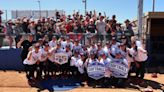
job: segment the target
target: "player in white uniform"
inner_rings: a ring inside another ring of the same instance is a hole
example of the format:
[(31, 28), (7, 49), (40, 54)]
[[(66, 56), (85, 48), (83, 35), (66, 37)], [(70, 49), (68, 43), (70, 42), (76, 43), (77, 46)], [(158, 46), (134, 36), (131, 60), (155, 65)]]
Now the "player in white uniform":
[(40, 61), (40, 65), (39, 63), (40, 71), (40, 75), (43, 76), (42, 72), (44, 72), (44, 76), (45, 78), (49, 76), (49, 60), (48, 59), (50, 55), (50, 48), (48, 43), (45, 43), (42, 49), (40, 49), (41, 55), (40, 59), (39, 57)]
[(71, 70), (70, 69), (70, 61), (72, 56), (72, 52), (70, 48), (71, 48), (70, 45), (71, 44), (67, 44), (65, 49), (64, 52), (65, 53), (68, 55), (68, 62), (64, 64), (63, 63), (61, 67), (62, 69), (62, 73), (64, 77), (68, 77), (65, 75), (70, 75)]
[(137, 41), (134, 43), (136, 43), (136, 47), (135, 48), (136, 54), (135, 58), (134, 58), (137, 65), (136, 77), (143, 79), (144, 78), (145, 70), (145, 61), (147, 60), (148, 56), (147, 57), (147, 52), (143, 47), (142, 43)]
[(55, 54), (56, 53), (60, 53), (64, 51), (61, 47), (61, 43), (59, 42), (57, 42), (57, 46), (53, 48), (50, 50), (50, 54), (51, 54), (49, 59), (51, 62), (50, 63), (50, 67), (51, 69), (50, 70), (52, 75), (55, 76), (56, 72), (58, 72), (62, 69), (60, 69), (60, 65), (56, 62), (52, 62), (55, 60), (52, 60), (51, 56)]
[(101, 57), (100, 56), (100, 54), (104, 53), (103, 52), (102, 44), (100, 43), (98, 43), (97, 46), (97, 58)]
[(136, 45), (137, 44), (133, 43), (131, 44), (131, 48), (127, 48), (128, 55), (127, 58), (128, 62), (130, 62), (130, 67), (128, 77), (130, 77), (132, 72), (136, 72), (136, 63), (134, 57), (135, 59), (136, 54), (136, 50), (135, 49)]
[(108, 52), (105, 52), (104, 50), (102, 57), (103, 63), (104, 63), (106, 68), (105, 69), (105, 76), (104, 74), (105, 77), (103, 83), (105, 84), (102, 86), (107, 87), (110, 85), (111, 80), (110, 76), (111, 78), (111, 72), (108, 65), (109, 65), (112, 60), (112, 59), (108, 57)]
[[(115, 53), (115, 58), (112, 59), (113, 62), (117, 62), (122, 64), (127, 65), (128, 68), (128, 63), (127, 59), (122, 56), (121, 53), (120, 49), (117, 49)], [(120, 87), (123, 87), (126, 80), (126, 78), (113, 78), (115, 77), (112, 78), (113, 82), (112, 80), (113, 85)]]
[(73, 44), (68, 36), (67, 38), (66, 36), (66, 43), (70, 45), (70, 50), (73, 50)]
[(87, 45), (83, 45), (82, 47), (82, 51), (79, 53), (84, 53), (85, 59), (87, 59), (89, 55), (88, 48), (87, 50)]
[[(101, 58), (97, 59), (96, 56), (97, 52), (96, 52), (93, 50), (91, 50), (90, 53), (90, 57), (86, 60), (85, 65), (86, 71), (87, 69), (87, 67), (97, 64), (102, 63), (100, 64), (104, 64), (102, 59)], [(88, 76), (87, 79), (88, 81), (88, 85), (91, 86), (95, 87), (97, 84), (102, 83), (102, 80), (103, 82), (104, 78), (102, 78), (98, 80), (93, 79)], [(100, 54), (100, 56), (101, 56), (101, 55)], [(92, 86), (92, 84), (93, 84), (93, 85)]]
[(125, 43), (120, 43), (119, 47), (122, 57), (126, 59), (128, 62), (129, 69), (132, 61), (133, 62), (132, 56), (129, 51), (131, 50), (125, 46), (127, 45), (123, 44)]
[(87, 48), (88, 52), (91, 52), (91, 50), (97, 52), (97, 45), (93, 43), (94, 44), (90, 44), (92, 45)]
[(97, 52), (93, 50), (91, 50), (90, 53), (90, 55), (87, 59), (85, 63), (85, 68), (87, 68), (89, 64), (96, 63), (94, 62), (99, 62), (97, 58), (96, 59), (96, 54)]
[(77, 62), (80, 58), (79, 51), (79, 49), (76, 49), (74, 52), (74, 56), (71, 57), (70, 65), (70, 69), (71, 69), (73, 75), (76, 75), (78, 71), (78, 70), (77, 66), (76, 68)]
[(57, 47), (56, 46), (57, 39), (56, 36), (53, 36), (51, 41), (48, 43), (50, 47), (51, 48)]
[(120, 44), (116, 41), (116, 37), (112, 37), (111, 47), (110, 50), (111, 48), (110, 52), (111, 50), (110, 54), (114, 59), (115, 57), (117, 48), (118, 49), (119, 49), (118, 45)]
[(60, 40), (62, 50), (63, 49), (65, 49), (67, 44), (67, 40), (66, 42), (65, 37), (61, 37)]
[(113, 58), (111, 55), (111, 46), (110, 42), (106, 42), (106, 44), (103, 49), (104, 52), (107, 53), (108, 56), (107, 57), (111, 59)]
[(23, 61), (23, 64), (25, 64), (25, 69), (27, 74), (27, 78), (30, 80), (35, 78), (34, 73), (36, 69), (36, 65), (39, 61), (39, 56), (40, 58), (41, 54), (39, 51), (39, 46), (40, 45), (36, 44), (35, 43), (34, 50), (30, 51), (29, 52), (26, 59)]
[(78, 40), (79, 39), (75, 39), (73, 48), (73, 52), (74, 54), (75, 50), (79, 50), (80, 53), (82, 51), (82, 47)]
[(77, 60), (77, 62), (75, 66), (76, 66), (78, 70), (77, 77), (77, 79), (78, 77), (81, 82), (85, 81), (86, 76), (85, 78), (86, 75), (84, 69), (84, 65), (86, 58), (84, 53), (80, 53), (80, 56), (81, 58)]

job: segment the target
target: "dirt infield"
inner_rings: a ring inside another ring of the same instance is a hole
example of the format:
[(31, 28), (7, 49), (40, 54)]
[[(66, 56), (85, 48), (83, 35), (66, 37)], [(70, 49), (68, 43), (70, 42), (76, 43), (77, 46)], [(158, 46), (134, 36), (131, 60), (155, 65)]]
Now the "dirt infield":
[[(9, 71), (3, 72), (5, 71), (0, 71), (0, 92), (35, 92), (39, 91), (44, 92), (50, 92), (47, 89), (41, 90), (40, 89), (35, 87), (31, 87), (28, 83), (28, 82), (26, 78), (25, 73), (19, 73), (15, 71)], [(121, 88), (92, 88), (87, 86), (75, 88), (72, 89), (67, 91), (68, 92), (141, 92), (144, 88), (149, 87), (147, 88), (152, 88), (153, 90), (153, 92), (163, 92), (161, 88), (164, 84), (164, 74), (158, 74), (158, 78), (151, 78), (151, 74), (146, 74), (144, 81), (145, 85), (144, 83), (145, 86), (142, 86), (142, 87), (136, 83), (136, 85), (134, 80), (133, 87)]]

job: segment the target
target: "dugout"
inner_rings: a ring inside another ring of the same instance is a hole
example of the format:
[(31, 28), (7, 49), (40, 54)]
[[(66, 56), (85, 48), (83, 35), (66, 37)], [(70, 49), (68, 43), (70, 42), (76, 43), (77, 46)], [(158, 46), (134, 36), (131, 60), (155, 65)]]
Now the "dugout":
[(164, 12), (148, 12), (146, 15), (145, 20), (146, 18), (146, 33), (145, 31), (146, 35), (146, 47), (148, 51), (150, 59), (149, 57), (150, 64), (149, 65), (153, 67), (155, 66), (156, 68), (156, 66), (161, 67), (161, 66), (164, 67)]

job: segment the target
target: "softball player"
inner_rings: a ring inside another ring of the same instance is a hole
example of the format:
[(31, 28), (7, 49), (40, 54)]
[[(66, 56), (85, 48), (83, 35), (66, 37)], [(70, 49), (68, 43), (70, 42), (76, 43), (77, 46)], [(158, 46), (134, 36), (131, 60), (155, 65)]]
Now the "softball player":
[(34, 73), (36, 69), (36, 65), (39, 61), (39, 56), (40, 58), (41, 54), (39, 51), (39, 45), (37, 44), (34, 45), (34, 50), (29, 51), (29, 52), (26, 59), (25, 59), (23, 63), (25, 66), (25, 68), (27, 72), (27, 74), (26, 74), (28, 79), (30, 80), (35, 78)]

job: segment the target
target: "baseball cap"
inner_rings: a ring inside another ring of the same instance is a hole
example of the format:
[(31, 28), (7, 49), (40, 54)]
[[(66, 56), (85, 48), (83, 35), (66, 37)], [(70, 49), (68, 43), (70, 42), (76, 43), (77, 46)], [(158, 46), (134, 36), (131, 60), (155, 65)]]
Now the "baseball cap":
[(82, 56), (86, 55), (82, 52), (79, 54)]
[(121, 54), (121, 52), (118, 48), (115, 53), (117, 54)]
[(66, 44), (66, 47), (70, 48), (70, 44)]
[(75, 49), (75, 53), (79, 53), (79, 50), (77, 49)]

